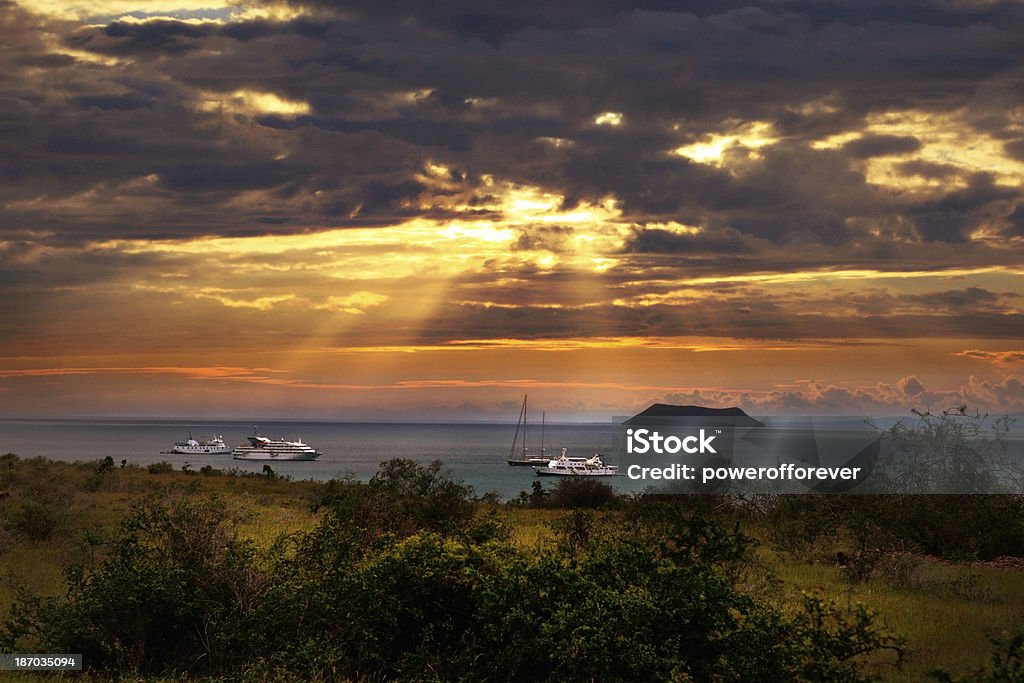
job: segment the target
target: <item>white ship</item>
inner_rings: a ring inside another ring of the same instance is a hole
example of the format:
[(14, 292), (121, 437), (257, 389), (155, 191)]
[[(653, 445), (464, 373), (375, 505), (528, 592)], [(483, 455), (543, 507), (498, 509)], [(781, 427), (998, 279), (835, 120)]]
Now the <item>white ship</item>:
[(257, 430), (256, 435), (248, 437), (249, 444), (237, 446), (232, 452), (233, 459), (243, 460), (280, 461), (312, 461), (319, 457), (321, 453), (302, 441), (301, 437), (294, 441), (276, 440), (260, 435)]
[(189, 437), (186, 441), (176, 441), (169, 453), (194, 455), (197, 454), (228, 454), (232, 452), (232, 448), (226, 445), (222, 436), (215, 436), (207, 441), (200, 441), (192, 437), (190, 432)]
[(618, 476), (618, 465), (605, 465), (598, 454), (589, 458), (567, 457), (566, 451), (563, 447), (560, 457), (549, 461), (546, 467), (533, 467), (538, 476)]

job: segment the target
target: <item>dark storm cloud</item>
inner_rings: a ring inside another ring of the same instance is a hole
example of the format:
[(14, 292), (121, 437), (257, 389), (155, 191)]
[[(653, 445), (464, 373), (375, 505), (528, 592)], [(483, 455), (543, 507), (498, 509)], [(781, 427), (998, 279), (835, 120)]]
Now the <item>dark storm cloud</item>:
[(696, 234), (683, 234), (660, 229), (638, 229), (625, 249), (632, 252), (670, 254), (675, 253), (726, 252), (737, 253), (749, 252), (753, 249), (747, 244), (742, 233), (734, 229), (725, 229), (711, 233), (703, 232)]
[(1006, 297), (979, 287), (970, 287), (960, 290), (951, 290), (907, 297), (908, 299), (933, 308), (957, 311), (985, 309), (992, 309)]
[[(166, 21), (158, 20), (139, 24), (112, 23), (103, 29), (103, 34), (116, 40), (117, 51), (130, 54), (154, 50), (165, 52), (174, 52), (196, 48), (195, 39), (206, 37), (210, 33), (201, 27), (176, 21)], [(85, 34), (85, 41), (70, 41), (77, 47), (88, 47), (88, 41), (93, 36)]]
[(970, 177), (967, 188), (951, 192), (941, 198), (922, 202), (909, 208), (908, 214), (914, 218), (920, 232), (926, 239), (950, 242), (964, 241), (971, 230), (987, 219), (991, 218), (991, 211), (998, 210), (998, 205), (1020, 198), (1020, 189), (995, 184), (991, 173), (976, 173)]
[[(973, 125), (1005, 140), (1009, 154), (1018, 152), (1008, 111), (1024, 102), (1018, 76), (1024, 55), (1020, 5), (933, 0), (914, 2), (726, 2), (608, 1), (593, 3), (410, 2), (298, 2), (318, 14), (286, 22), (117, 21), (100, 27), (38, 19), (7, 3), (1, 9), (6, 48), (0, 58), (0, 152), (0, 231), (38, 226), (75, 240), (113, 235), (193, 235), (305, 230), (312, 226), (384, 224), (416, 215), (447, 216), (445, 193), (419, 179), (427, 162), (443, 163), (460, 175), (465, 192), (484, 200), (484, 174), (563, 194), (567, 206), (614, 196), (629, 222), (674, 221), (708, 228), (698, 236), (638, 232), (626, 251), (669, 257), (693, 250), (725, 254), (761, 250), (793, 240), (837, 246), (873, 241), (878, 259), (895, 248), (882, 229), (869, 241), (865, 226), (904, 217), (925, 240), (955, 243), (1000, 210), (1005, 218), (1020, 193), (978, 172), (964, 189), (917, 199), (868, 184), (857, 163), (881, 155), (905, 155), (920, 150), (917, 136), (868, 134), (830, 151), (809, 146), (829, 135), (862, 128), (868, 113), (907, 109), (940, 114), (966, 110)], [(733, 132), (749, 120), (771, 123), (777, 138), (755, 154), (740, 146), (725, 150), (729, 168), (702, 164), (669, 153), (675, 148)], [(309, 112), (239, 111), (217, 107), (242, 90), (309, 104)], [(898, 167), (903, 174), (945, 179), (956, 171), (935, 162), (910, 158)], [(622, 126), (596, 126), (594, 117), (608, 111), (622, 113)], [(74, 202), (75, 216), (37, 202), (36, 198)], [(89, 53), (120, 61), (103, 63), (73, 56)], [(259, 205), (239, 199), (261, 192)], [(140, 190), (137, 180), (149, 177), (157, 180)]]
[(110, 109), (124, 111), (149, 107), (153, 105), (153, 99), (136, 93), (128, 94), (85, 95), (75, 98), (75, 103), (86, 109), (94, 107), (98, 109), (108, 110)]
[(512, 330), (516, 338), (556, 339), (613, 336), (682, 336), (788, 340), (812, 339), (837, 340), (878, 338), (899, 339), (920, 338), (923, 329), (937, 337), (970, 337), (985, 328), (987, 337), (994, 339), (1015, 339), (1024, 333), (1024, 315), (978, 312), (957, 316), (919, 314), (899, 315), (846, 315), (804, 311), (798, 306), (780, 306), (769, 301), (755, 302), (753, 306), (736, 301), (709, 301), (683, 305), (657, 305), (632, 308), (613, 306), (570, 308), (530, 307), (500, 307), (469, 304), (447, 306), (431, 319), (418, 340), (422, 343), (436, 343), (460, 339), (483, 339), (506, 338)]
[(911, 136), (879, 135), (866, 135), (843, 146), (842, 151), (852, 157), (862, 159), (877, 156), (904, 154), (915, 151), (921, 147), (920, 142), (915, 138)]
[(1007, 217), (1007, 220), (1010, 226), (1009, 235), (1019, 237), (1024, 237), (1024, 202), (1020, 202), (1015, 208)]
[[(424, 26), (468, 36), (500, 38), (516, 31), (532, 28), (564, 29), (612, 22), (622, 13), (635, 11), (688, 12), (700, 17), (714, 16), (736, 10), (749, 9), (758, 4), (749, 0), (694, 0), (683, 4), (673, 0), (600, 0), (596, 2), (575, 0), (554, 4), (537, 0), (509, 3), (494, 0), (479, 2), (404, 0), (381, 2), (370, 0), (292, 0), (292, 5), (333, 9), (374, 21), (398, 23), (412, 19)], [(947, 0), (938, 0), (895, 3), (884, 0), (853, 2), (845, 0), (792, 0), (788, 2), (764, 3), (771, 12), (797, 14), (814, 25), (821, 26), (833, 23), (862, 24), (878, 22), (919, 24), (935, 26), (960, 26), (987, 20), (1020, 21), (1024, 16), (1018, 4), (1009, 0), (993, 3)], [(771, 21), (763, 21), (757, 28), (770, 35), (778, 31)]]
[(1024, 160), (1024, 139), (1018, 139), (1005, 143), (1005, 148), (1008, 154), (1019, 160)]
[(896, 167), (903, 175), (910, 176), (918, 176), (923, 178), (939, 180), (944, 180), (955, 176), (959, 172), (954, 165), (918, 160), (900, 162)]

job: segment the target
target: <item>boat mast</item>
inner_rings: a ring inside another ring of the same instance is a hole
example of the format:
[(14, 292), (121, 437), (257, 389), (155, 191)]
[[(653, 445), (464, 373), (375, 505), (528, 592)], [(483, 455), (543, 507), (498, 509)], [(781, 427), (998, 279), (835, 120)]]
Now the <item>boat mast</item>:
[(546, 411), (542, 411), (542, 416), (541, 439), (541, 446), (540, 453), (542, 457), (546, 454), (546, 449), (544, 443), (545, 426), (546, 418)]
[(519, 417), (517, 421), (516, 430), (510, 452), (509, 458), (513, 459), (515, 456), (516, 445), (518, 441), (518, 437), (521, 425), (524, 429), (524, 445), (525, 443), (525, 424), (526, 402), (526, 395), (524, 395), (524, 400)]
[(523, 414), (523, 438), (522, 453), (524, 460), (527, 456), (528, 447), (527, 430), (527, 395), (524, 395)]

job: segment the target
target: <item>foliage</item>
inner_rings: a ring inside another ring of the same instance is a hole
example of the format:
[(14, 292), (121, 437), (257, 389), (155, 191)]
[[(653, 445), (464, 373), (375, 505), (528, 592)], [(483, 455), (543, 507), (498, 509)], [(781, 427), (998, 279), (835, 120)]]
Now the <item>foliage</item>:
[(609, 484), (591, 477), (561, 477), (549, 494), (547, 504), (553, 507), (570, 508), (588, 508), (599, 509), (613, 506), (619, 501), (614, 490)]
[(962, 678), (954, 678), (948, 671), (936, 670), (930, 675), (934, 678), (949, 683), (1024, 683), (1024, 625), (1019, 623), (1016, 627), (991, 634), (989, 638), (993, 646), (990, 662), (990, 668), (981, 668)]
[(874, 488), (891, 493), (832, 496), (779, 496), (768, 513), (774, 547), (803, 560), (820, 548), (821, 540), (829, 538), (842, 548), (836, 556), (847, 577), (855, 582), (866, 581), (889, 561), (893, 553), (918, 552), (953, 560), (988, 560), (1001, 556), (1024, 556), (1024, 498), (1015, 494), (941, 493), (960, 490), (989, 492), (1009, 487), (1016, 492), (1024, 482), (1018, 469), (1007, 456), (1005, 436), (1013, 420), (967, 413), (965, 407), (939, 414), (916, 412), (918, 421), (900, 421), (882, 434), (885, 444)]
[(4, 511), (3, 524), (6, 529), (30, 541), (46, 541), (53, 537), (63, 524), (66, 516), (66, 510), (60, 502), (50, 497), (25, 497), (9, 504)]
[(16, 602), (15, 618), (7, 624), (6, 642), (33, 641), (54, 651), (81, 652), (92, 667), (126, 673), (154, 673), (203, 669), (222, 666), (236, 649), (233, 634), (239, 612), (262, 588), (267, 580), (254, 562), (254, 548), (232, 532), (236, 519), (229, 515), (225, 505), (214, 499), (180, 496), (166, 500), (141, 502), (135, 506), (109, 541), (104, 559), (95, 567), (81, 560), (66, 565), (67, 598)]
[(461, 532), (470, 526), (475, 510), (472, 488), (454, 480), (442, 470), (444, 464), (438, 460), (425, 467), (408, 459), (394, 459), (381, 464), (380, 470), (367, 484), (351, 479), (333, 480), (327, 483), (313, 504), (314, 510), (325, 509), (344, 524), (353, 525), (370, 538), (389, 533), (405, 536), (422, 529), (429, 529), (447, 535)]
[(513, 505), (535, 508), (587, 508), (596, 509), (617, 507), (620, 502), (620, 498), (609, 484), (590, 477), (560, 477), (552, 488), (545, 488), (539, 479), (532, 480), (531, 492), (521, 491), (517, 499), (512, 501)]
[(794, 635), (806, 644), (808, 658), (798, 664), (802, 675), (812, 680), (850, 681), (863, 680), (855, 664), (857, 656), (885, 650), (895, 653), (898, 662), (902, 662), (905, 655), (902, 639), (891, 636), (875, 624), (874, 615), (861, 605), (856, 606), (851, 617), (846, 617), (832, 605), (814, 595), (803, 595), (804, 618), (798, 621), (794, 629)]
[(14, 471), (16, 466), (21, 460), (19, 456), (14, 453), (9, 452), (0, 456), (0, 486), (6, 487), (11, 485), (15, 479)]
[(42, 458), (20, 459), (13, 454), (6, 454), (0, 460), (0, 475), (11, 488), (0, 495), (0, 526), (9, 533), (32, 542), (47, 541), (63, 530), (74, 498), (74, 493), (66, 482), (54, 479), (50, 472), (50, 463)]
[(770, 538), (773, 546), (778, 550), (800, 559), (809, 559), (809, 554), (817, 550), (819, 540), (834, 533), (839, 526), (838, 513), (832, 497), (820, 495), (804, 494), (806, 495), (784, 495), (777, 497), (767, 513)]
[(616, 512), (571, 511), (562, 520), (559, 544), (526, 550), (508, 541), (507, 526), (497, 514), (479, 515), (469, 489), (443, 476), (438, 463), (427, 467), (393, 460), (368, 484), (344, 480), (326, 488), (317, 505), (324, 512), (315, 528), (258, 547), (239, 536), (237, 517), (220, 501), (196, 494), (149, 498), (135, 504), (112, 536), (66, 567), (67, 595), (46, 599), (21, 592), (5, 624), (2, 645), (12, 651), (82, 651), (88, 666), (117, 675), (221, 676), (270, 680), (506, 680), (510, 681), (757, 680), (867, 680), (859, 662), (863, 655), (900, 646), (860, 610), (847, 615), (812, 597), (797, 614), (786, 614), (746, 594), (739, 586), (752, 543), (734, 524), (724, 524), (677, 500), (640, 497)]
[(160, 461), (155, 463), (150, 464), (147, 469), (150, 474), (168, 474), (174, 471), (174, 468), (172, 464), (166, 461)]
[(881, 491), (898, 493), (958, 493), (973, 494), (1021, 491), (1024, 484), (1024, 469), (1007, 456), (1005, 439), (1015, 419), (1007, 416), (993, 418), (987, 415), (969, 414), (966, 406), (940, 413), (913, 411), (918, 419), (912, 422), (901, 420), (882, 433), (885, 446), (871, 482)]

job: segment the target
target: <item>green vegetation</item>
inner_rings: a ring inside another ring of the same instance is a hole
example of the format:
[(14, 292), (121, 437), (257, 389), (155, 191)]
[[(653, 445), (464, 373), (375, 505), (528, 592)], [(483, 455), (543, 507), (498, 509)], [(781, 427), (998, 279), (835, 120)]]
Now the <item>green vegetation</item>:
[(535, 488), (507, 505), (480, 498), (434, 463), (426, 467), (406, 460), (389, 460), (369, 482), (339, 480), (321, 484), (204, 468), (197, 472), (115, 465), (111, 459), (74, 465), (8, 455), (0, 459), (0, 645), (4, 651), (83, 652), (91, 678), (263, 680), (805, 680), (1020, 680), (1024, 669), (1024, 531), (1019, 499), (1005, 496), (620, 497), (599, 481), (561, 481), (551, 489)]

